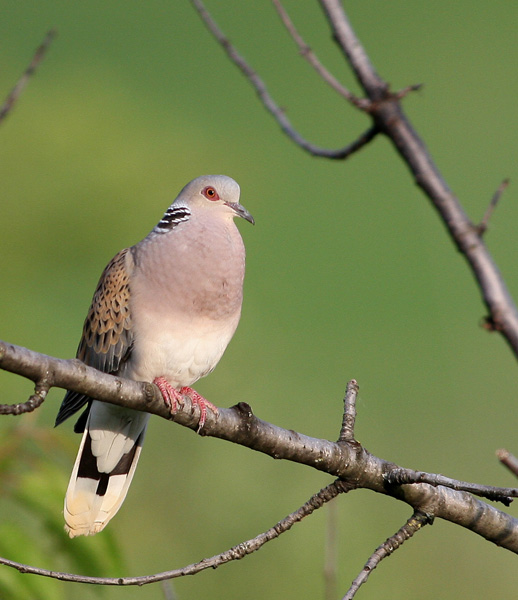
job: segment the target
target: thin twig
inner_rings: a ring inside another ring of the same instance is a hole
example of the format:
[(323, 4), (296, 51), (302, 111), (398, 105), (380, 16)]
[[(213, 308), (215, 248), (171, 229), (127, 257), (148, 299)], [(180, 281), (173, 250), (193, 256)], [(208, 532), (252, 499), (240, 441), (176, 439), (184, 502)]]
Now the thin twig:
[(0, 415), (11, 415), (16, 416), (33, 411), (39, 407), (44, 401), (51, 386), (45, 381), (39, 381), (35, 386), (35, 391), (26, 402), (11, 405), (9, 404), (0, 404)]
[(337, 80), (320, 61), (316, 55), (298, 32), (287, 12), (279, 0), (272, 0), (275, 7), (285, 27), (297, 45), (301, 54), (316, 71), (326, 83), (327, 83), (338, 93), (356, 107), (365, 110), (371, 102), (367, 100), (358, 98)]
[(459, 481), (442, 475), (404, 469), (398, 467), (386, 473), (385, 478), (388, 485), (401, 485), (421, 483), (426, 483), (435, 486), (443, 486), (458, 491), (468, 492), (480, 497), (483, 497), (490, 500), (501, 502), (508, 507), (514, 498), (518, 497), (518, 489), (514, 488), (507, 488), (481, 485), (467, 482)]
[(225, 51), (230, 60), (237, 66), (253, 86), (265, 108), (272, 114), (280, 126), (283, 132), (299, 146), (314, 156), (326, 158), (343, 160), (361, 148), (373, 139), (380, 132), (376, 126), (370, 128), (355, 141), (345, 147), (337, 149), (329, 149), (318, 146), (305, 139), (296, 131), (287, 117), (284, 110), (277, 104), (269, 93), (264, 82), (237, 51), (215, 22), (204, 6), (202, 0), (190, 0), (208, 29)]
[(488, 227), (489, 221), (503, 193), (509, 185), (510, 181), (508, 178), (504, 179), (494, 194), (484, 215), (481, 221), (476, 229), (481, 236), (485, 233)]
[(423, 84), (414, 84), (406, 87), (402, 89), (395, 93), (394, 94), (394, 98), (398, 100), (404, 99), (406, 96), (413, 92), (421, 90), (423, 86)]
[(424, 526), (432, 522), (431, 516), (417, 510), (401, 529), (377, 548), (371, 556), (358, 576), (355, 578), (343, 600), (352, 600), (361, 585), (365, 583), (371, 573), (383, 559), (389, 556), (418, 531)]
[(518, 458), (505, 449), (501, 449), (497, 451), (497, 456), (500, 462), (511, 471), (514, 475), (518, 477)]
[(356, 400), (359, 389), (358, 382), (354, 379), (348, 382), (344, 399), (344, 409), (342, 425), (338, 441), (339, 442), (354, 441), (354, 432), (356, 417)]
[(104, 578), (52, 571), (19, 563), (0, 557), (0, 564), (11, 567), (23, 573), (28, 573), (70, 582), (116, 586), (143, 585), (195, 574), (210, 568), (214, 569), (229, 562), (240, 559), (256, 551), (268, 542), (278, 537), (290, 529), (294, 525), (331, 500), (341, 493), (346, 493), (355, 487), (354, 484), (348, 484), (340, 480), (336, 480), (310, 498), (303, 506), (283, 519), (269, 530), (222, 553), (182, 568), (145, 576), (135, 577)]
[(37, 49), (30, 64), (20, 78), (17, 83), (8, 96), (4, 103), (0, 108), (0, 123), (9, 113), (20, 96), (38, 66), (44, 57), (47, 50), (57, 33), (55, 29), (51, 29), (47, 34), (43, 42)]

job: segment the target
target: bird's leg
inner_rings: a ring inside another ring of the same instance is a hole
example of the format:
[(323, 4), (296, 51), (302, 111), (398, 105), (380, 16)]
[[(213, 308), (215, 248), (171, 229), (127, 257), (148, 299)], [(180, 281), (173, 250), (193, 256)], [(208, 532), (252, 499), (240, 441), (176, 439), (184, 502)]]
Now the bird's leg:
[(200, 418), (199, 423), (198, 432), (202, 429), (206, 421), (207, 409), (212, 410), (217, 416), (218, 412), (218, 408), (210, 402), (203, 397), (197, 392), (193, 389), (189, 387), (182, 387), (179, 393), (188, 396), (191, 400), (193, 405), (198, 405), (200, 412)]
[(178, 409), (178, 405), (183, 406), (184, 403), (182, 393), (177, 390), (163, 377), (158, 377), (153, 380), (153, 382), (159, 389), (166, 404), (169, 408), (172, 414), (176, 413)]

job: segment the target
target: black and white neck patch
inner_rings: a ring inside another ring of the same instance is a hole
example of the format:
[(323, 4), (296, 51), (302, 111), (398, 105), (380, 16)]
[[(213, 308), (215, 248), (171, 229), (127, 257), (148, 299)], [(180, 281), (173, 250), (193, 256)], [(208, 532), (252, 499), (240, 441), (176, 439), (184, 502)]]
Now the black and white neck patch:
[(153, 231), (156, 233), (165, 233), (170, 231), (180, 223), (188, 220), (191, 216), (191, 212), (186, 206), (175, 206), (173, 205), (169, 207), (160, 221), (155, 227)]

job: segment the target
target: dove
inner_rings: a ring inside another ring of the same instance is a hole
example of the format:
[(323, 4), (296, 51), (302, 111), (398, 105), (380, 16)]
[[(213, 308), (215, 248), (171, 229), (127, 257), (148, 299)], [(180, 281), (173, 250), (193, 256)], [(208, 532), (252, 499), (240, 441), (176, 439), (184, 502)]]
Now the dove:
[[(245, 247), (233, 218), (240, 217), (254, 224), (253, 216), (239, 203), (240, 187), (233, 179), (224, 175), (206, 175), (193, 180), (184, 187), (158, 223), (144, 239), (132, 247), (121, 250), (108, 264), (101, 276), (85, 321), (76, 357), (98, 370), (134, 380), (154, 382), (173, 413), (186, 394), (200, 410), (199, 430), (203, 427), (208, 410), (217, 413), (217, 408), (190, 387), (214, 369), (235, 332), (241, 313), (245, 267)], [(150, 414), (95, 400), (77, 392), (67, 391), (56, 419), (57, 426), (87, 404), (74, 429), (83, 435), (66, 494), (64, 506), (65, 528), (70, 537), (95, 534), (101, 531), (118, 511), (125, 498), (139, 459)]]

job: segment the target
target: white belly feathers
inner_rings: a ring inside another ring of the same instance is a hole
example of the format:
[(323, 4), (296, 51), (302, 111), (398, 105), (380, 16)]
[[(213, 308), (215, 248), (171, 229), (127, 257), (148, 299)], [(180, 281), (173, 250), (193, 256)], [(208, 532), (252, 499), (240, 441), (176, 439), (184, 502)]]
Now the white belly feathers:
[(187, 334), (184, 323), (180, 324), (173, 318), (158, 320), (152, 319), (152, 322), (135, 324), (135, 347), (124, 375), (136, 380), (152, 381), (157, 377), (164, 376), (173, 387), (189, 386), (212, 371), (221, 357), (237, 326), (240, 314), (236, 313), (233, 326), (230, 330), (228, 323), (223, 324), (207, 319), (192, 323)]

